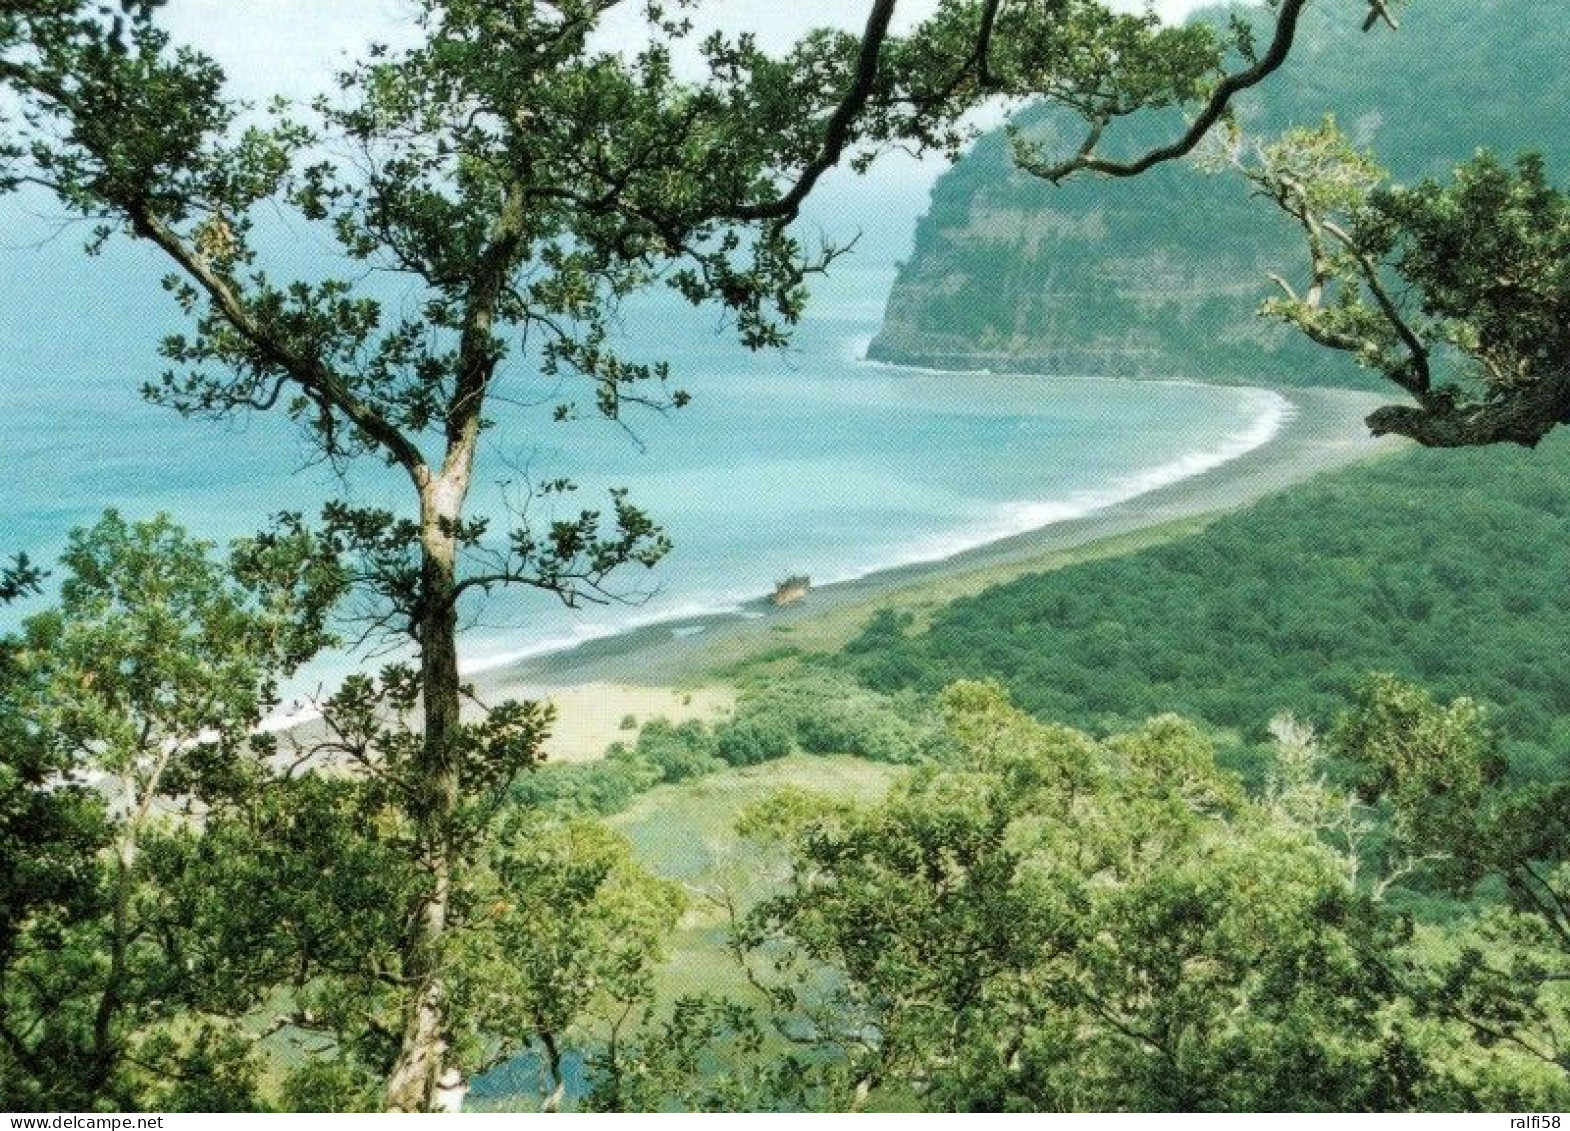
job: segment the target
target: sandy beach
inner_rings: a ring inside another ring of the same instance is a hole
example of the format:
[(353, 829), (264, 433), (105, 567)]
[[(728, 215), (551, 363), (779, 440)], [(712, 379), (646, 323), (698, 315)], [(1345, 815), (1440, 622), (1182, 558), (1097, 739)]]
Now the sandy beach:
[(839, 584), (817, 587), (797, 605), (776, 610), (762, 594), (738, 612), (665, 621), (472, 675), (483, 701), (508, 697), (547, 698), (556, 704), (558, 720), (547, 754), (557, 760), (597, 758), (611, 742), (629, 737), (650, 717), (715, 719), (724, 715), (735, 697), (725, 674), (739, 664), (785, 647), (808, 651), (838, 648), (879, 607), (897, 607), (921, 617), (947, 602), (1021, 575), (1130, 551), (1199, 529), (1215, 518), (1330, 470), (1401, 448), (1402, 441), (1372, 439), (1363, 418), (1389, 398), (1353, 390), (1308, 388), (1281, 391), (1294, 410), (1272, 439), (1228, 463), (1079, 518), (1059, 522), (937, 561), (898, 567)]

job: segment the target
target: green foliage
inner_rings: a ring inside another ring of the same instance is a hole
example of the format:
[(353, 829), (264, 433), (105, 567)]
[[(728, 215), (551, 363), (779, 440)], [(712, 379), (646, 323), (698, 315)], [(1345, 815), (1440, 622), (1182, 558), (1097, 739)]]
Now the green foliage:
[(17, 554), (10, 564), (0, 565), (0, 604), (7, 604), (26, 594), (37, 592), (44, 575), (28, 558), (25, 554)]
[(1385, 799), (1392, 809), (1393, 836), (1424, 851), (1440, 851), (1463, 860), (1476, 858), (1484, 846), (1474, 843), (1489, 795), (1504, 773), (1504, 762), (1497, 749), (1497, 738), (1486, 729), (1484, 712), (1472, 701), (1462, 697), (1441, 708), (1428, 693), (1383, 674), (1372, 678), (1360, 688), (1350, 712), (1342, 716), (1331, 735), (1332, 744), (1357, 768), (1356, 788), (1364, 797)]
[(188, 976), (211, 1006), (233, 1015), (257, 1014), (263, 1027), (281, 1030), (284, 1048), (298, 1060), (302, 1049), (332, 1047), (337, 1073), (355, 1081), (349, 1092), (369, 1095), (391, 1055), (399, 1007), (397, 933), (416, 895), (418, 874), (406, 857), (407, 826), (388, 817), (374, 790), (314, 773), (266, 782), (210, 816), (200, 837), (191, 839), (171, 862), (182, 878), (183, 910), (204, 941), (190, 956)]
[[(624, 1049), (604, 1087), (645, 1107), (716, 1102), (707, 1087), (713, 1055), (720, 1096), (745, 1096), (750, 1106), (1026, 1110), (1371, 1110), (1478, 1108), (1529, 1095), (1551, 1105), (1566, 1092), (1518, 1050), (1466, 1060), (1470, 1032), (1453, 1018), (1437, 1019), (1412, 992), (1410, 931), (1314, 824), (1276, 801), (1248, 801), (1191, 725), (1170, 717), (1106, 741), (1029, 719), (991, 685), (957, 684), (942, 703), (954, 757), (911, 774), (879, 804), (864, 808), (791, 793), (757, 807), (742, 825), (787, 863), (786, 881), (742, 919), (736, 941), (763, 996), (750, 1012), (712, 1000), (686, 1002), (637, 1049)], [(771, 1030), (789, 1036), (788, 1049), (764, 1036)], [(1282, 744), (1287, 766), (1303, 761)]]
[(344, 1062), (309, 1058), (301, 1061), (289, 1070), (283, 1084), (281, 1110), (293, 1112), (350, 1112), (374, 1110), (377, 1090), (359, 1077)]
[[(419, 679), (406, 666), (350, 678), (324, 704), (317, 735), (255, 732), (260, 716), (274, 705), (274, 681), (322, 640), (320, 611), (337, 591), (338, 576), (299, 528), (237, 544), (227, 565), (166, 520), (130, 525), (111, 513), (95, 528), (72, 535), (60, 607), (27, 620), (23, 637), (0, 648), (0, 834), (7, 850), (0, 876), (0, 1010), (3, 1099), (14, 1109), (247, 1109), (279, 1102), (317, 1107), (372, 1106), (398, 1053), (410, 959), (402, 943), (428, 874), (414, 813), (429, 811), (419, 759)], [(620, 840), (597, 826), (569, 824), (501, 805), (511, 781), (535, 762), (550, 712), (535, 703), (510, 703), (459, 730), (469, 787), (442, 826), (458, 842), (447, 940), (437, 968), (465, 1009), (455, 1061), (471, 1072), (576, 1025), (589, 1008), (642, 995), (681, 904), (678, 892), (637, 869)], [(276, 1052), (305, 1049), (314, 1061), (270, 1082), (259, 1036)]]
[(582, 1105), (586, 1111), (645, 1112), (676, 1110), (698, 1112), (770, 1111), (783, 1107), (778, 1098), (800, 1088), (799, 1064), (792, 1058), (772, 1058), (761, 1055), (771, 1035), (753, 1010), (711, 994), (679, 999), (630, 1056), (623, 1048), (609, 1048), (591, 1059), (591, 1085)]
[(1386, 676), (1370, 680), (1331, 737), (1339, 752), (1361, 770), (1358, 787), (1362, 795), (1389, 813), (1389, 837), (1408, 860), (1403, 871), (1421, 879), (1428, 875), (1463, 894), (1483, 893), (1449, 929), (1449, 937), (1420, 957), (1411, 976), (1419, 1010), (1469, 1026), (1484, 1047), (1504, 1046), (1536, 1060), (1562, 1088), (1570, 1077), (1570, 990), (1563, 975), (1570, 960), (1570, 781), (1519, 785), (1502, 782), (1495, 737), (1474, 704), (1464, 698), (1442, 705), (1423, 692)]
[(1534, 455), (1504, 451), (1409, 454), (1327, 477), (1218, 521), (1197, 535), (1115, 559), (1077, 565), (1003, 585), (940, 611), (927, 631), (892, 639), (885, 623), (846, 651), (840, 662), (879, 690), (937, 690), (955, 678), (1000, 678), (1020, 704), (1039, 716), (1100, 728), (1172, 710), (1262, 739), (1267, 722), (1282, 710), (1327, 727), (1369, 671), (1390, 671), (1449, 696), (1468, 694), (1491, 706), (1511, 763), (1521, 775), (1555, 775), (1570, 712), (1560, 661), (1570, 628), (1563, 596), (1570, 554), (1563, 533), (1570, 514), (1570, 466), (1565, 445), (1555, 440)]
[(1510, 442), (1533, 447), (1570, 413), (1570, 376), (1564, 364), (1570, 295), (1570, 199), (1548, 184), (1542, 157), (1528, 154), (1508, 169), (1485, 151), (1458, 167), (1447, 185), (1428, 179), (1413, 187), (1390, 185), (1384, 172), (1328, 122), (1317, 130), (1293, 130), (1244, 167), (1247, 178), (1302, 228), (1311, 271), (1305, 290), (1275, 275), (1283, 295), (1265, 304), (1264, 312), (1292, 325), (1317, 344), (1354, 355), (1359, 364), (1378, 373), (1418, 402), (1382, 408), (1368, 420), (1375, 434), (1399, 433), (1432, 447), (1461, 447)]
[(556, 822), (550, 818), (513, 809), (497, 828), (490, 857), (465, 885), (464, 906), (471, 925), (458, 937), (453, 1011), (473, 1047), (463, 1059), (484, 1064), (516, 1053), (519, 1040), (539, 1042), (550, 1082), (545, 1106), (560, 1107), (564, 1082), (561, 1052), (569, 1030), (581, 1039), (594, 1021), (608, 1034), (630, 1011), (653, 996), (653, 972), (687, 900), (677, 885), (651, 876), (633, 860), (625, 839), (593, 821)]
[(651, 765), (659, 772), (660, 780), (675, 782), (712, 772), (723, 765), (716, 753), (716, 739), (710, 728), (700, 720), (691, 720), (675, 725), (662, 718), (650, 719), (640, 731), (634, 751), (635, 756)]
[(605, 816), (622, 811), (641, 793), (661, 780), (659, 770), (622, 747), (613, 749), (604, 760), (581, 763), (546, 764), (518, 777), (509, 791), (512, 802), (526, 809), (543, 809), (566, 815), (576, 814)]
[(790, 756), (795, 746), (795, 736), (787, 723), (770, 715), (760, 713), (740, 717), (723, 723), (716, 728), (716, 756), (729, 766), (754, 765)]
[(297, 540), (261, 555), (252, 543), (237, 549), (233, 571), (166, 518), (133, 525), (111, 512), (94, 528), (74, 532), (65, 555), (60, 607), (29, 618), (23, 636), (0, 647), (0, 833), (6, 847), (0, 914), (0, 1072), (7, 1107), (84, 1109), (189, 1104), (246, 1107), (256, 1103), (257, 1057), (227, 1021), (226, 1004), (254, 1002), (257, 984), (243, 979), (210, 996), (189, 963), (208, 939), (182, 895), (183, 864), (197, 838), (188, 823), (173, 815), (194, 790), (215, 798), (248, 774), (210, 771), (244, 757), (250, 731), (273, 704), (276, 679), (308, 656), (323, 639), (316, 613), (330, 597), (334, 579), (317, 571), (310, 542)]
[(915, 763), (930, 754), (937, 739), (934, 719), (915, 697), (897, 697), (869, 691), (833, 672), (808, 669), (779, 682), (761, 683), (745, 691), (738, 707), (737, 725), (755, 718), (789, 734), (795, 745), (805, 752), (818, 755), (847, 754), (873, 761), (892, 763)]

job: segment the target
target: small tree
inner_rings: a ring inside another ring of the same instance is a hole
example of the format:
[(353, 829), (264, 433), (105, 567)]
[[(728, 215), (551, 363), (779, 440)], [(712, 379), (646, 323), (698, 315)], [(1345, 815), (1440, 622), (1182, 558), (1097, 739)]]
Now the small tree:
[(165, 518), (134, 526), (111, 513), (92, 529), (74, 532), (62, 562), (67, 572), (59, 608), (36, 615), (0, 654), (0, 832), (6, 844), (0, 936), (0, 1065), (8, 1106), (55, 1108), (165, 1106), (171, 1079), (211, 1090), (191, 1103), (248, 1104), (248, 1046), (211, 1020), (185, 978), (186, 919), (174, 914), (169, 862), (192, 836), (189, 783), (202, 767), (232, 762), (256, 723), (275, 703), (275, 680), (308, 657), (322, 641), (322, 613), (332, 596), (332, 580), (308, 570), (309, 541), (297, 534), (239, 545), (232, 573)]
[[(1429, 862), (1410, 879), (1429, 878), (1462, 895), (1484, 894), (1442, 943), (1427, 947), (1409, 973), (1411, 991), (1422, 1010), (1468, 1027), (1483, 1047), (1502, 1046), (1549, 1069), (1551, 1084), (1562, 1095), (1570, 1085), (1570, 782), (1510, 783), (1497, 739), (1479, 705), (1465, 698), (1441, 705), (1424, 691), (1385, 675), (1370, 678), (1331, 735), (1332, 748), (1356, 768), (1359, 795), (1388, 815), (1389, 839), (1412, 859)], [(1503, 900), (1486, 888), (1502, 888)]]

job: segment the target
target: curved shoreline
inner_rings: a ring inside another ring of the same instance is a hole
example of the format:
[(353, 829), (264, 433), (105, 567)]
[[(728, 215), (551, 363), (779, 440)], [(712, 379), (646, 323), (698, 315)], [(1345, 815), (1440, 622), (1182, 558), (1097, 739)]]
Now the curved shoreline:
[[(1299, 409), (1289, 397), (1272, 388), (1240, 386), (1227, 392), (1256, 394), (1263, 408), (1249, 425), (1156, 466), (1073, 491), (1059, 498), (998, 503), (995, 515), (955, 529), (932, 531), (880, 560), (817, 571), (814, 595), (911, 567), (937, 565), (984, 549), (990, 545), (1039, 532), (1048, 527), (1091, 517), (1117, 505), (1219, 468), (1273, 442)], [(764, 590), (726, 592), (707, 601), (688, 600), (682, 608), (659, 610), (632, 616), (619, 624), (598, 626), (543, 639), (520, 647), (460, 660), (461, 673), (468, 680), (582, 649), (604, 640), (623, 639), (642, 630), (694, 626), (686, 635), (697, 635), (712, 618), (735, 616), (753, 617), (774, 611)], [(1055, 380), (1100, 384), (1118, 379), (1069, 377)], [(956, 376), (927, 370), (908, 369), (923, 376)], [(1173, 381), (1161, 384), (1200, 387), (1195, 382)], [(880, 363), (860, 362), (876, 368), (901, 368)]]
[(1249, 450), (1205, 470), (1092, 510), (931, 560), (906, 563), (816, 588), (805, 602), (776, 610), (762, 596), (737, 610), (666, 619), (477, 672), (471, 678), (484, 698), (538, 694), (587, 683), (665, 686), (694, 682), (775, 646), (799, 645), (809, 638), (827, 646), (844, 633), (841, 622), (887, 603), (931, 605), (1022, 574), (1056, 567), (1100, 543), (1181, 522), (1201, 523), (1323, 472), (1400, 448), (1401, 441), (1371, 439), (1362, 418), (1388, 398), (1351, 389), (1311, 388), (1267, 389), (1290, 404), (1274, 434)]

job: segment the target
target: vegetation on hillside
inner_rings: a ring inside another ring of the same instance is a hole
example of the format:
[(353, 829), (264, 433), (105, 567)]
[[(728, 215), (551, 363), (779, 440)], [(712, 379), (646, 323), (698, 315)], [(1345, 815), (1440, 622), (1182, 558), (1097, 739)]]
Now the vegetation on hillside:
[(1260, 740), (1270, 719), (1283, 710), (1325, 726), (1369, 671), (1395, 672), (1445, 695), (1471, 694), (1492, 706), (1516, 768), (1527, 775), (1560, 772), (1570, 736), (1570, 695), (1562, 667), (1570, 645), (1570, 537), (1570, 444), (1555, 437), (1536, 451), (1414, 452), (1325, 477), (1216, 522), (1195, 536), (1114, 558), (1020, 579), (942, 609), (923, 632), (913, 633), (891, 612), (875, 618), (838, 660), (876, 689), (935, 691), (958, 678), (996, 678), (1033, 714), (1101, 731), (1171, 710)]
[[(590, 1106), (938, 1110), (1432, 1110), (1555, 1107), (1570, 1097), (1570, 998), (1558, 973), (1568, 956), (1565, 793), (1501, 787), (1494, 744), (1469, 700), (1444, 705), (1394, 680), (1367, 683), (1330, 738), (1336, 754), (1359, 771), (1351, 788), (1326, 779), (1327, 748), (1305, 726), (1279, 726), (1267, 786), (1251, 797), (1192, 726), (1171, 715), (1103, 740), (1024, 716), (994, 684), (956, 683), (941, 697), (951, 752), (901, 781), (876, 805), (788, 790), (751, 809), (740, 825), (782, 876), (775, 891), (737, 911), (733, 936), (750, 985), (737, 995), (690, 995), (641, 1038), (598, 1055), (587, 1098)], [(1437, 930), (1393, 906), (1398, 892), (1444, 885), (1459, 892), (1503, 884)]]
[[(808, 246), (790, 225), (825, 172), (893, 145), (953, 149), (963, 140), (962, 118), (981, 101), (1047, 98), (1084, 119), (1085, 143), (1058, 165), (1058, 176), (1099, 166), (1095, 144), (1108, 115), (1190, 106), (1198, 117), (1154, 163), (1191, 151), (1236, 95), (1277, 70), (1305, 0), (1281, 0), (1265, 58), (1232, 66), (1227, 45), (1244, 41), (1206, 27), (1167, 28), (1152, 14), (1115, 14), (1097, 2), (1052, 5), (946, 0), (907, 36), (891, 36), (895, 0), (870, 0), (861, 33), (814, 31), (773, 57), (747, 32), (697, 37), (685, 4), (631, 4), (644, 38), (611, 50), (601, 44), (615, 0), (556, 0), (498, 6), (478, 0), (423, 0), (409, 10), (414, 34), (401, 45), (374, 44), (304, 106), (234, 99), (215, 60), (175, 42), (161, 19), (162, 0), (18, 0), (0, 9), (0, 195), (22, 191), (90, 224), (89, 252), (120, 238), (145, 246), (169, 271), (161, 282), (187, 324), (159, 346), (170, 368), (143, 388), (149, 398), (187, 416), (222, 420), (274, 410), (298, 425), (316, 461), (393, 467), (404, 490), (395, 509), (358, 505), (344, 493), (324, 506), (316, 546), (354, 596), (363, 634), (410, 649), (418, 663), (389, 682), (353, 686), (357, 729), (395, 748), (360, 760), (392, 784), (380, 799), (400, 833), (382, 843), (408, 881), (413, 908), (383, 958), (377, 1045), (360, 1064), (384, 1066), (383, 1099), (391, 1110), (433, 1110), (459, 1091), (474, 1058), (455, 1000), (464, 873), (490, 852), (484, 810), (500, 763), (519, 769), (535, 755), (520, 744), (540, 734), (526, 705), (500, 705), (489, 729), (464, 724), (456, 638), (462, 614), (494, 587), (526, 585), (574, 605), (617, 597), (615, 574), (659, 561), (670, 542), (624, 490), (611, 490), (608, 507), (558, 515), (473, 513), (469, 498), (486, 446), (509, 357), (542, 378), (557, 421), (687, 403), (663, 362), (614, 341), (618, 303), (656, 285), (718, 311), (749, 350), (781, 346), (804, 308), (806, 279), (837, 258), (836, 248)], [(294, 243), (334, 249), (306, 273), (258, 233), (281, 215)], [(419, 731), (418, 744), (363, 723), (368, 703)], [(0, 596), (17, 592), (27, 580), (20, 564), (0, 577)], [(394, 303), (375, 285), (387, 272), (402, 289)], [(691, 78), (677, 69), (686, 44), (699, 64)], [(573, 485), (553, 480), (538, 491), (558, 501)], [(96, 1044), (120, 1040), (99, 1020)]]
[[(788, 227), (804, 196), (855, 142), (956, 145), (960, 113), (990, 94), (1048, 94), (1086, 118), (1077, 136), (1024, 135), (1017, 152), (1047, 181), (1088, 169), (1125, 177), (1183, 154), (1286, 58), (1305, 0), (1276, 0), (1258, 29), (1170, 28), (1084, 0), (1049, 5), (951, 0), (909, 40), (888, 36), (893, 0), (874, 0), (864, 35), (812, 34), (780, 61), (746, 38), (706, 40), (704, 81), (678, 79), (669, 47), (692, 29), (652, 2), (646, 51), (601, 54), (591, 34), (614, 0), (512, 5), (426, 0), (419, 46), (374, 49), (314, 111), (345, 150), (283, 116), (248, 127), (211, 60), (172, 47), (151, 0), (21, 0), (0, 14), (0, 80), (9, 96), (0, 188), (50, 191), (69, 210), (167, 255), (192, 333), (164, 342), (173, 371), (150, 394), (193, 416), (281, 408), (333, 465), (371, 456), (404, 472), (406, 513), (329, 503), (318, 529), (291, 514), (221, 555), (165, 517), (137, 524), (112, 513), (69, 540), (60, 599), (0, 645), (0, 1103), (11, 1109), (435, 1109), (459, 1105), (471, 1079), (499, 1066), (532, 1065), (543, 1109), (1552, 1109), (1570, 1102), (1570, 706), (1562, 682), (1570, 494), (1560, 437), (1533, 458), (1411, 456), (1328, 480), (1168, 545), (1009, 584), (940, 612), (922, 632), (887, 614), (822, 666), (749, 688), (721, 724), (650, 722), (594, 766), (540, 767), (550, 708), (512, 701), (463, 717), (455, 648), (459, 601), (498, 584), (530, 584), (573, 602), (605, 595), (611, 570), (658, 559), (666, 540), (619, 491), (604, 527), (596, 511), (496, 540), (464, 506), (501, 361), (533, 329), (544, 375), (579, 372), (603, 416), (664, 397), (665, 368), (607, 351), (617, 300), (661, 280), (730, 314), (745, 346), (779, 345), (816, 266)], [(1510, 170), (1484, 159), (1447, 186), (1378, 196), (1373, 241), (1420, 291), (1435, 340), (1482, 367), (1488, 395), (1464, 407), (1462, 428), (1561, 379), (1564, 202), (1531, 159)], [(351, 592), (375, 631), (407, 636), (419, 661), (346, 678), (311, 725), (280, 735), (261, 728), (285, 677), (325, 645)], [(275, 283), (260, 269), (253, 214), (277, 206), (331, 234), (349, 260), (394, 268), (422, 292), (391, 322), (361, 278)], [(1383, 353), (1405, 325), (1381, 302), (1385, 327), (1356, 348), (1442, 422), (1462, 396), (1427, 384), (1424, 349)], [(697, 800), (796, 777), (814, 755), (852, 798), (789, 788), (758, 800), (724, 836)], [(1137, 109), (1196, 111), (1167, 147), (1134, 129), (1135, 161), (1098, 147), (1106, 127)], [(1325, 345), (1373, 324), (1352, 285), (1328, 321), (1314, 303), (1282, 313)], [(671, 943), (732, 964), (701, 991), (671, 984)], [(1317, 237), (1316, 198), (1274, 171), (1262, 183)], [(37, 589), (38, 569), (22, 557), (0, 567), (0, 605)], [(1353, 236), (1343, 276), (1379, 299), (1383, 277)], [(1112, 214), (1087, 209), (1030, 229), (1098, 235)], [(676, 838), (650, 831), (657, 795), (693, 820)], [(1217, 730), (1251, 745), (1246, 777), (1217, 757)], [(1024, 214), (968, 212), (977, 246)], [(1563, 417), (1551, 397), (1527, 442)], [(1455, 247), (1479, 214), (1487, 237)], [(1135, 267), (1166, 282), (1165, 259)]]

